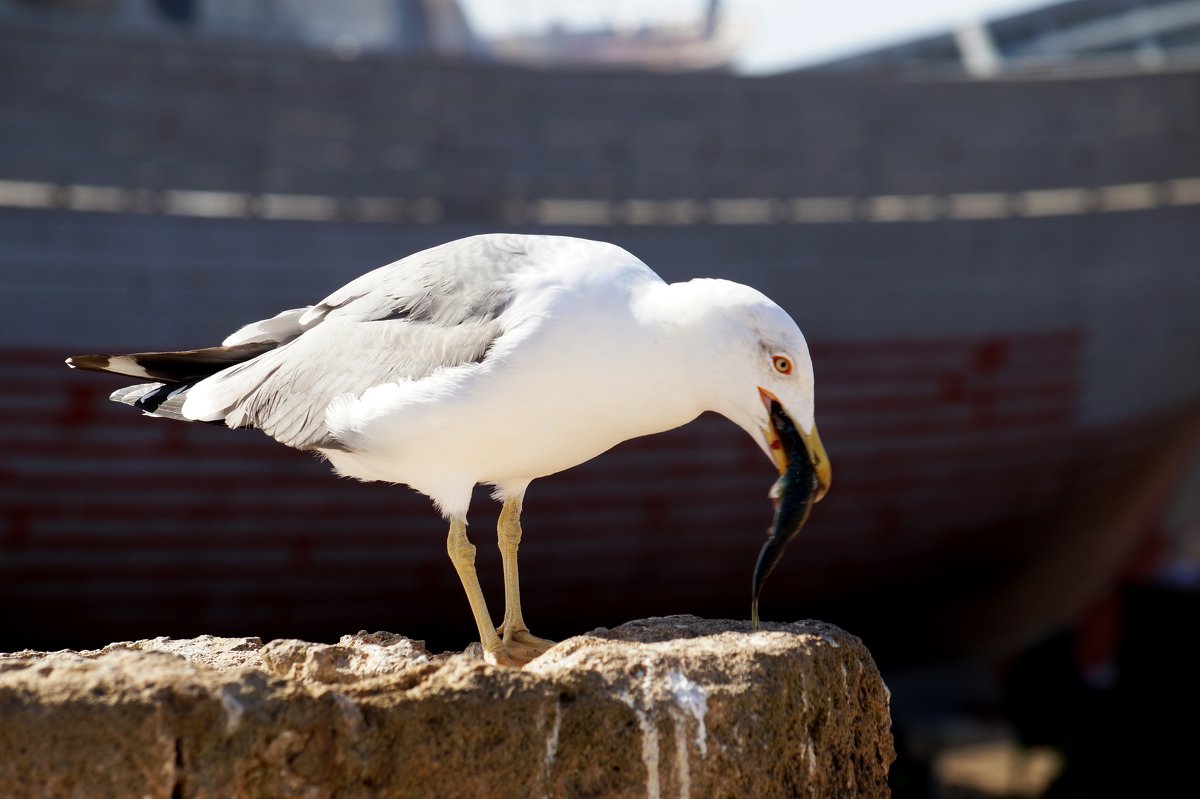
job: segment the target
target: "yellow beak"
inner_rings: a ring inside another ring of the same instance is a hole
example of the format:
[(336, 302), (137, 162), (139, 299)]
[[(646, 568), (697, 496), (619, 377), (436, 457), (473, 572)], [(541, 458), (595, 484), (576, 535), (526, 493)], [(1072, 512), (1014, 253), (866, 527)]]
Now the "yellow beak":
[[(799, 431), (806, 448), (815, 473), (818, 484), (813, 501), (819, 502), (828, 491), (832, 480), (831, 464), (822, 443), (815, 424), (810, 432)], [(773, 429), (769, 425), (762, 430), (768, 443), (771, 455), (781, 476), (788, 469), (788, 461), (784, 447)], [(760, 398), (769, 409), (771, 401), (779, 402), (774, 394), (760, 387)]]
[(828, 491), (832, 480), (832, 474), (831, 465), (820, 438), (815, 424), (810, 433), (800, 432), (808, 450), (811, 461), (814, 467), (818, 485), (813, 501), (818, 503)]

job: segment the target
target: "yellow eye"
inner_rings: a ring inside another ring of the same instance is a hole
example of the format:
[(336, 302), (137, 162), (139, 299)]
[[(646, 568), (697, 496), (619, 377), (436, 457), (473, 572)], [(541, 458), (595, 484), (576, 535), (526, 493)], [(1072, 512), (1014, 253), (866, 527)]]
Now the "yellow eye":
[(791, 373), (793, 368), (792, 362), (787, 357), (779, 355), (773, 356), (773, 364), (775, 369), (780, 373), (786, 375)]

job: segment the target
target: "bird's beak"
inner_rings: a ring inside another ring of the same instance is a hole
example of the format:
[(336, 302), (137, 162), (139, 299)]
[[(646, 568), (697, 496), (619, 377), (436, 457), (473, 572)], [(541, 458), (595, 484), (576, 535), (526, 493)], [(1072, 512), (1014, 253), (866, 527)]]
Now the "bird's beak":
[[(832, 475), (830, 462), (820, 439), (817, 429), (814, 425), (811, 431), (805, 433), (801, 428), (800, 433), (816, 476), (817, 485), (813, 501), (818, 502), (825, 496), (831, 484)], [(781, 475), (788, 470), (788, 457), (786, 449), (770, 423), (761, 428), (767, 450)], [(759, 386), (760, 397), (769, 414), (772, 402), (782, 404), (773, 393)]]

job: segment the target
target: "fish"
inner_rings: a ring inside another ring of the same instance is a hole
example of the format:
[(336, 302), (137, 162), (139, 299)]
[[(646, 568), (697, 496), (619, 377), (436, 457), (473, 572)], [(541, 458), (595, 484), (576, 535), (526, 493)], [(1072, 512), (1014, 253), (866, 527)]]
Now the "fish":
[(768, 494), (774, 506), (774, 518), (766, 541), (760, 551), (754, 569), (752, 584), (751, 628), (756, 631), (759, 626), (758, 606), (760, 593), (767, 578), (780, 560), (787, 545), (801, 530), (809, 517), (812, 506), (819, 498), (818, 466), (814, 461), (801, 433), (777, 400), (770, 403), (769, 415), (772, 426), (785, 455), (787, 466), (773, 485)]

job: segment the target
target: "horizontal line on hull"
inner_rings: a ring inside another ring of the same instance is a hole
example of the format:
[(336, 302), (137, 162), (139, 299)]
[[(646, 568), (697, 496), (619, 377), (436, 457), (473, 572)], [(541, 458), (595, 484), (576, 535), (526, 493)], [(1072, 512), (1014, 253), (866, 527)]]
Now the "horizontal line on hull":
[[(552, 226), (659, 225), (663, 226), (716, 225), (720, 226), (961, 221), (1123, 212), (1200, 204), (1200, 177), (1085, 187), (1063, 187), (1012, 191), (811, 197), (643, 198), (612, 199), (567, 197), (511, 198), (471, 206), (471, 220)], [(133, 188), (0, 179), (0, 207), (65, 210), (95, 213), (137, 213), (187, 217), (297, 221), (431, 224), (454, 220), (453, 210), (436, 197), (405, 198)]]

